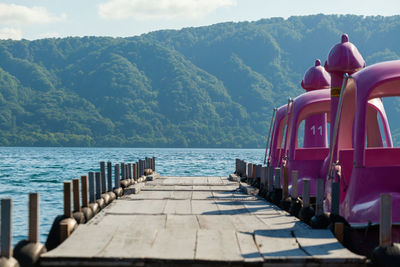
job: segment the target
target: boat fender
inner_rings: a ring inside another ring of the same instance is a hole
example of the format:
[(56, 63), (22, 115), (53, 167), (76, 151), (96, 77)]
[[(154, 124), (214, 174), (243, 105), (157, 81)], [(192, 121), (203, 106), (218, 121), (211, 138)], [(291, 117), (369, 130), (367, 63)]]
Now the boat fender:
[(310, 219), (310, 226), (314, 229), (327, 229), (327, 228), (330, 223), (329, 217), (325, 213), (321, 213), (323, 214), (315, 215)]
[(301, 199), (297, 198), (292, 198), (289, 210), (289, 213), (293, 216), (294, 216), (298, 217), (299, 215), (300, 210), (302, 206), (302, 202)]
[(118, 199), (120, 197), (123, 195), (123, 189), (120, 187), (116, 188), (115, 187), (113, 191)]
[(71, 233), (76, 229), (78, 225), (74, 218), (67, 218), (63, 215), (58, 215), (53, 222), (52, 226), (49, 233), (45, 244), (47, 251), (49, 251), (55, 248), (61, 243), (60, 234), (60, 225), (63, 221), (68, 223), (68, 227)]
[(272, 202), (272, 199), (273, 191), (269, 191), (265, 194), (265, 198), (268, 202)]
[(300, 210), (299, 215), (299, 219), (308, 224), (310, 224), (309, 223), (311, 219), (314, 215), (314, 209), (310, 206), (306, 207), (302, 207)]
[(394, 243), (389, 246), (385, 247), (378, 246), (378, 247), (374, 249), (371, 259), (373, 264), (377, 266), (399, 266), (400, 260), (400, 244), (398, 243)]
[(104, 199), (105, 206), (106, 206), (111, 203), (111, 199), (109, 195), (106, 193), (102, 193), (104, 194), (101, 194), (102, 199)]
[(129, 185), (129, 183), (127, 179), (123, 179), (125, 180), (121, 180), (120, 183), (121, 187), (123, 188), (127, 188)]
[(105, 202), (103, 198), (100, 198), (96, 200), (97, 203), (100, 209), (101, 210), (105, 208), (106, 206)]
[(74, 219), (75, 219), (78, 224), (84, 224), (86, 221), (84, 213), (81, 211), (74, 211), (72, 215)]
[(82, 212), (84, 215), (85, 219), (85, 223), (89, 221), (90, 219), (94, 217), (95, 214), (94, 214), (93, 210), (89, 207), (82, 207)]
[(281, 188), (275, 188), (273, 192), (272, 191), (271, 199), (272, 203), (273, 203), (278, 206), (279, 206), (280, 202), (280, 201), (282, 198), (282, 193), (283, 193)]
[(94, 203), (90, 203), (89, 206), (93, 213), (93, 216), (95, 216), (100, 210), (99, 204), (96, 202)]
[(286, 199), (281, 199), (279, 207), (280, 205), (281, 209), (286, 210), (284, 211), (289, 211), (290, 207), (292, 202), (291, 197), (287, 197)]
[(110, 202), (114, 201), (116, 198), (117, 198), (115, 193), (111, 191), (106, 193), (108, 194), (110, 198)]
[(4, 257), (0, 257), (0, 266), (3, 267), (18, 267), (20, 266), (17, 260), (13, 257), (8, 257), (10, 258)]
[[(39, 260), (40, 255), (46, 252), (46, 247), (42, 244), (38, 242), (34, 243), (27, 240), (20, 240), (22, 241), (18, 242), (14, 249), (13, 254), (15, 258), (19, 263), (22, 266), (36, 266)], [(2, 266), (1, 263), (0, 266)]]

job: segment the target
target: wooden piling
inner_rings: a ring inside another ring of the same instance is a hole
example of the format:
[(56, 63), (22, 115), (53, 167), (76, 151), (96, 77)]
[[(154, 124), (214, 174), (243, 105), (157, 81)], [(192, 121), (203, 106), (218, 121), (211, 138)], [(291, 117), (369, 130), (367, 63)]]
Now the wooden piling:
[(273, 167), (269, 166), (268, 169), (268, 191), (271, 192), (273, 191), (274, 185), (273, 180), (274, 182), (274, 171)]
[(67, 218), (71, 218), (72, 216), (71, 198), (71, 182), (67, 181), (64, 181), (64, 216)]
[(96, 199), (101, 199), (101, 195), (102, 191), (101, 186), (102, 188), (101, 180), (101, 176), (100, 172), (95, 172), (95, 176), (96, 190)]
[(253, 164), (252, 163), (248, 163), (247, 168), (247, 177), (248, 179), (252, 177), (252, 173), (253, 167), (252, 166)]
[(29, 196), (29, 218), (28, 241), (34, 243), (40, 242), (39, 241), (39, 225), (40, 225), (39, 221), (40, 197), (38, 193), (30, 193)]
[(392, 242), (392, 198), (391, 194), (381, 194), (380, 197), (380, 219), (379, 234), (380, 246), (382, 247), (386, 247), (391, 246)]
[(67, 221), (64, 221), (60, 223), (60, 241), (61, 243), (65, 241), (70, 235), (71, 233), (69, 225)]
[(122, 180), (126, 179), (125, 170), (126, 170), (125, 167), (125, 163), (121, 163), (120, 165), (121, 171), (121, 176)]
[(276, 189), (280, 189), (281, 187), (281, 178), (280, 176), (281, 172), (281, 168), (277, 167), (275, 169), (274, 187)]
[(132, 179), (133, 178), (132, 171), (132, 164), (130, 163), (127, 164), (128, 168), (128, 179)]
[(94, 203), (96, 198), (95, 195), (95, 177), (94, 172), (89, 172), (89, 197), (90, 203)]
[[(331, 213), (337, 215), (339, 214), (340, 195), (340, 186), (339, 182), (332, 182), (331, 196), (332, 200), (331, 209)], [(327, 181), (330, 182), (332, 181)]]
[(120, 186), (120, 167), (119, 169), (120, 165), (119, 164), (115, 164), (114, 169), (114, 178), (115, 188), (119, 188)]
[(73, 208), (74, 212), (79, 211), (81, 211), (79, 193), (79, 179), (74, 179), (72, 180), (72, 184), (73, 190), (72, 188), (73, 194), (73, 202), (74, 206)]
[(1, 236), (0, 234), (1, 241), (0, 252), (0, 257), (3, 257), (8, 258), (12, 257), (12, 203), (12, 199), (1, 199)]
[(251, 177), (253, 181), (256, 177), (256, 167), (257, 165), (256, 164), (252, 164), (252, 176)]
[(336, 222), (334, 225), (335, 236), (338, 240), (339, 242), (343, 244), (344, 238), (344, 223), (342, 222)]
[(310, 179), (306, 178), (304, 178), (303, 181), (303, 207), (305, 208), (310, 206)]
[(107, 177), (108, 189), (107, 191), (111, 192), (113, 188), (112, 183), (112, 162), (108, 161), (107, 164)]
[(133, 179), (136, 181), (138, 177), (137, 176), (137, 163), (133, 163)]
[(318, 180), (317, 178), (317, 184), (316, 201), (316, 209), (315, 214), (316, 216), (324, 214), (323, 213), (323, 208), (324, 190), (324, 179), (319, 178)]
[(299, 174), (298, 170), (294, 170), (293, 169), (291, 178), (292, 187), (291, 196), (294, 200), (295, 199), (298, 197), (298, 174)]
[(106, 191), (106, 181), (105, 166), (105, 162), (103, 161), (101, 161), (100, 164), (101, 183), (101, 193), (105, 193)]
[(81, 176), (81, 187), (82, 203), (82, 207), (89, 207), (88, 190), (88, 178), (85, 174), (84, 176)]
[(156, 167), (155, 163), (155, 159), (156, 159), (153, 155), (152, 160), (152, 168), (154, 172)]
[(144, 160), (140, 160), (139, 158), (139, 177), (143, 176), (144, 174)]
[(282, 189), (282, 199), (287, 199), (289, 195), (288, 190), (288, 183), (289, 175), (289, 171), (287, 167), (282, 167), (283, 186)]

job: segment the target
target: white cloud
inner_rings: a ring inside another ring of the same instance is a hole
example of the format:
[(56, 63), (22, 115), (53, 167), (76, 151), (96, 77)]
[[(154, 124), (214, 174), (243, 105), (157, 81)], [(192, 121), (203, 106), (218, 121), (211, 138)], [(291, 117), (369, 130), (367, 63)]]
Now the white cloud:
[(60, 16), (56, 16), (49, 14), (46, 8), (42, 7), (29, 7), (21, 5), (11, 4), (6, 4), (0, 3), (0, 23), (8, 25), (20, 25), (18, 26), (29, 24), (45, 23), (49, 23), (66, 19), (66, 14), (61, 14)]
[(98, 13), (101, 18), (106, 19), (123, 19), (132, 18), (140, 20), (159, 19), (193, 18), (194, 19), (203, 17), (221, 7), (236, 6), (236, 0), (110, 0), (107, 2), (103, 3), (98, 6)]
[(0, 39), (9, 39), (18, 40), (22, 39), (22, 33), (20, 29), (8, 28), (1, 28), (0, 31)]

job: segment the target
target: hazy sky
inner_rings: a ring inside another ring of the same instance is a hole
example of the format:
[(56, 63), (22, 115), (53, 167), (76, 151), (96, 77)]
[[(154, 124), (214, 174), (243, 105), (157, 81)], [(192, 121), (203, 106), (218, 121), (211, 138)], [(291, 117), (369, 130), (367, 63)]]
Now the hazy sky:
[(160, 29), (179, 29), (185, 27), (208, 25), (228, 21), (254, 21), (262, 18), (281, 17), (287, 18), (294, 15), (325, 14), (338, 14), (377, 15), (389, 16), (400, 14), (400, 0), (336, 0), (332, 1), (320, 0), (64, 0), (12, 1), (0, 0), (0, 39), (19, 39), (24, 38), (29, 40), (48, 37), (85, 36), (104, 36), (123, 37), (137, 35)]

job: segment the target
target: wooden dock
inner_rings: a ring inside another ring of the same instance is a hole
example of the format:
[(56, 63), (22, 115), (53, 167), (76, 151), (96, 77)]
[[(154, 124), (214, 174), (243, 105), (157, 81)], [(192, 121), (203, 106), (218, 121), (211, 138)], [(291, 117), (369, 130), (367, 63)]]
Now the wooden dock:
[(114, 201), (86, 224), (79, 226), (68, 239), (55, 249), (41, 256), (40, 266), (107, 266), (146, 265), (151, 266), (168, 265), (219, 265), (241, 266), (246, 265), (291, 265), (352, 265), (365, 265), (365, 258), (352, 253), (343, 247), (336, 239), (329, 230), (313, 230), (307, 225), (259, 197), (242, 193), (239, 189), (239, 184), (222, 177), (162, 177), (156, 180), (147, 182), (139, 194), (130, 194)]

